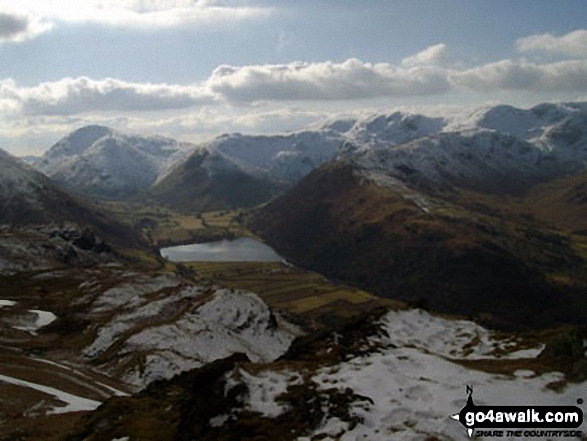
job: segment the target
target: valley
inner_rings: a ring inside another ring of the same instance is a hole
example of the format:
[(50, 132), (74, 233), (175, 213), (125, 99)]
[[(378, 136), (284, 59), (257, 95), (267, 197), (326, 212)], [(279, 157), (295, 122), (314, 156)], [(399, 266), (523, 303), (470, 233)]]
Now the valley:
[[(364, 439), (467, 440), (466, 430), (448, 417), (465, 405), (465, 385), (474, 385), (479, 401), (494, 402), (513, 389), (510, 405), (516, 397), (534, 403), (574, 404), (587, 382), (587, 245), (584, 104), (563, 102), (522, 109), (499, 106), (482, 108), (461, 117), (431, 117), (400, 112), (331, 122), (314, 129), (271, 136), (229, 134), (200, 145), (183, 145), (169, 138), (125, 134), (97, 125), (75, 130), (29, 164), (0, 152), (0, 220), (0, 440), (200, 440), (265, 439), (277, 440)], [(271, 259), (173, 257), (165, 248), (195, 244), (226, 254), (237, 239), (273, 252)]]

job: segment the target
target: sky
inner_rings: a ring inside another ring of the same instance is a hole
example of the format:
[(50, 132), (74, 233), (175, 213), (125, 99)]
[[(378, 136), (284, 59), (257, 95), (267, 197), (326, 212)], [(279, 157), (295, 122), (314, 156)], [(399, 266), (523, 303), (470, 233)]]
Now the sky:
[(341, 116), (406, 109), (430, 112), (500, 103), (527, 107), (546, 101), (587, 100), (587, 2), (583, 0), (296, 0), (0, 0), (0, 147), (16, 155), (40, 154), (68, 132), (87, 124), (102, 124), (127, 132), (164, 135), (197, 142), (226, 132), (267, 133), (295, 130)]

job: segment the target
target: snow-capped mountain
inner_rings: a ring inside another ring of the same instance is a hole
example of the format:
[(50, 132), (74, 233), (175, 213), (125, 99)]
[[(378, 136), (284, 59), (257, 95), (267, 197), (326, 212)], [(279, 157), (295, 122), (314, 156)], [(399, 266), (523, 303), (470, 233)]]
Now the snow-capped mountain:
[(78, 192), (105, 197), (123, 197), (132, 195), (148, 188), (171, 167), (186, 158), (194, 146), (188, 143), (181, 143), (170, 138), (127, 135), (103, 126), (86, 126), (75, 131), (58, 142), (47, 151), (36, 165), (37, 168), (55, 181)]
[[(265, 175), (277, 180), (289, 182), (296, 182), (311, 170), (332, 159), (336, 154), (343, 141), (340, 133), (322, 129), (314, 131), (302, 131), (284, 135), (253, 136), (238, 134), (222, 135), (204, 146), (205, 148), (224, 160), (230, 162), (246, 173)], [(209, 165), (207, 167), (210, 172), (214, 172), (213, 166)], [(219, 164), (221, 160), (217, 160), (215, 164)]]
[[(334, 120), (316, 128), (285, 134), (263, 135), (226, 134), (197, 146), (165, 138), (126, 135), (102, 126), (90, 126), (77, 130), (54, 145), (35, 166), (56, 181), (83, 193), (118, 198), (136, 194), (153, 187), (158, 200), (167, 201), (179, 207), (184, 203), (173, 195), (182, 191), (191, 198), (209, 197), (220, 186), (234, 187), (235, 183), (246, 181), (253, 195), (244, 199), (238, 197), (215, 204), (195, 204), (198, 208), (248, 205), (265, 201), (281, 190), (293, 186), (311, 171), (327, 162), (344, 158), (399, 179), (406, 177), (396, 170), (412, 171), (410, 180), (419, 176), (438, 185), (447, 182), (447, 177), (458, 177), (458, 181), (474, 187), (493, 179), (519, 180), (550, 177), (582, 169), (587, 158), (586, 143), (587, 103), (545, 103), (529, 109), (520, 109), (506, 105), (488, 106), (444, 116), (433, 116), (404, 112)], [(202, 181), (206, 181), (207, 194), (201, 194)], [(193, 186), (199, 191), (186, 192), (180, 189)]]
[(357, 152), (389, 151), (393, 162), (424, 160), (427, 165), (422, 165), (420, 171), (435, 173), (429, 163), (435, 161), (455, 169), (456, 173), (472, 174), (472, 170), (460, 169), (463, 155), (476, 157), (485, 164), (478, 167), (499, 169), (501, 174), (525, 170), (537, 174), (544, 174), (542, 159), (554, 161), (554, 168), (561, 166), (560, 173), (567, 172), (571, 162), (581, 164), (587, 157), (584, 147), (587, 140), (586, 124), (587, 105), (583, 103), (551, 104), (547, 103), (528, 109), (523, 109), (502, 105), (481, 108), (445, 117), (398, 112), (356, 119), (350, 118), (332, 121), (316, 129), (281, 135), (268, 136), (222, 135), (204, 147), (214, 154), (214, 166), (210, 163), (204, 165), (212, 174), (215, 167), (231, 165), (249, 174), (261, 174), (293, 184), (318, 166), (337, 158), (355, 158)]
[[(346, 145), (341, 155), (360, 167), (368, 174), (392, 178), (392, 182), (424, 185), (441, 189), (455, 185), (494, 192), (499, 192), (523, 189), (538, 182), (585, 169), (587, 162), (587, 105), (580, 103), (566, 104), (543, 104), (528, 110), (519, 109), (509, 106), (498, 106), (482, 109), (449, 121), (443, 126), (439, 120), (435, 128), (440, 131), (429, 130), (429, 134), (404, 143), (396, 143), (376, 137), (366, 145), (355, 141)], [(425, 126), (432, 127), (429, 121)]]
[(397, 185), (408, 184), (421, 188), (445, 190), (455, 186), (484, 190), (492, 193), (513, 191), (524, 188), (538, 181), (560, 173), (563, 165), (554, 156), (535, 145), (511, 135), (489, 130), (474, 130), (460, 133), (441, 133), (431, 137), (427, 137), (393, 147), (372, 149), (349, 156), (350, 161), (357, 165), (369, 176), (384, 176), (395, 179)]
[[(587, 105), (580, 103), (564, 104), (542, 104), (530, 109), (520, 109), (509, 106), (488, 106), (443, 117), (401, 112), (335, 120), (313, 129), (288, 134), (258, 136), (237, 134), (223, 135), (208, 143), (200, 145), (190, 159), (177, 167), (165, 178), (159, 179), (153, 190), (157, 201), (185, 210), (216, 209), (257, 204), (294, 185), (313, 170), (327, 162), (344, 159), (354, 163), (371, 175), (383, 176), (395, 183), (425, 184), (439, 187), (456, 185), (494, 191), (514, 191), (539, 181), (582, 169), (587, 158), (585, 124)], [(247, 188), (247, 197), (238, 195), (238, 188)], [(217, 200), (212, 200), (210, 194), (216, 194)]]

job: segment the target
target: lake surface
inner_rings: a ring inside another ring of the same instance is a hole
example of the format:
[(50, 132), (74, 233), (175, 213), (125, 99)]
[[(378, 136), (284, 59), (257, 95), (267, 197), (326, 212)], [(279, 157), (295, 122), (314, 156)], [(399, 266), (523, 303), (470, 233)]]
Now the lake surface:
[(215, 261), (220, 262), (237, 261), (264, 262), (283, 261), (284, 259), (280, 256), (269, 246), (251, 238), (244, 237), (232, 240), (225, 240), (220, 241), (163, 248), (159, 251), (165, 259), (175, 262)]

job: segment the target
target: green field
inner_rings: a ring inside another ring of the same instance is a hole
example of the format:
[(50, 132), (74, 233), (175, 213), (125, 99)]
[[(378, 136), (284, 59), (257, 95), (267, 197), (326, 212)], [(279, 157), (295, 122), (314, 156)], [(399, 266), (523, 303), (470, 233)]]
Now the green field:
[(236, 237), (253, 235), (239, 222), (246, 214), (246, 210), (226, 210), (202, 213), (191, 215), (183, 214), (170, 209), (158, 206), (150, 206), (137, 203), (108, 201), (102, 203), (103, 208), (110, 212), (116, 219), (131, 226), (153, 245), (158, 247), (176, 244), (183, 244), (193, 242), (203, 242), (209, 240), (214, 240), (225, 237)]

